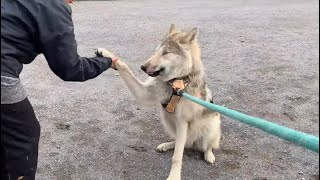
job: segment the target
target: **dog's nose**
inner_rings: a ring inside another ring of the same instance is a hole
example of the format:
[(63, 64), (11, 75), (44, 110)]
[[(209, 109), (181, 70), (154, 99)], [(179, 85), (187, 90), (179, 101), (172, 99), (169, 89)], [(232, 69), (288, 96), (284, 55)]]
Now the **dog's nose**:
[(143, 65), (142, 65), (141, 68), (145, 73), (147, 69), (147, 67)]

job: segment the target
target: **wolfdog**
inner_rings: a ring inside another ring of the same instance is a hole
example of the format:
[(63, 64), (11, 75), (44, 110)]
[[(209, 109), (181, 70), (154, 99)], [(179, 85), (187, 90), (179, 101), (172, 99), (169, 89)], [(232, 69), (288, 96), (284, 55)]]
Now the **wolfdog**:
[[(196, 27), (191, 32), (186, 32), (179, 29), (174, 25), (171, 25), (170, 29), (159, 45), (155, 50), (154, 54), (141, 66), (141, 69), (150, 76), (146, 82), (142, 82), (137, 79), (125, 62), (120, 60), (116, 61), (115, 66), (125, 84), (138, 102), (147, 105), (157, 105), (161, 115), (161, 120), (165, 129), (174, 141), (161, 144), (157, 147), (158, 151), (163, 152), (174, 149), (174, 153), (172, 159), (172, 164), (169, 176), (166, 180), (181, 180), (181, 175), (182, 161), (185, 148), (191, 148), (203, 152), (205, 161), (212, 164), (216, 160), (212, 149), (218, 149), (220, 144), (220, 122), (221, 116), (219, 113), (211, 111), (178, 95), (174, 90), (181, 89), (190, 94), (203, 100), (212, 102), (213, 98), (212, 94), (204, 80), (204, 72), (201, 57), (201, 53), (198, 42), (198, 31)], [(114, 57), (109, 51), (99, 48), (96, 53), (106, 57)]]

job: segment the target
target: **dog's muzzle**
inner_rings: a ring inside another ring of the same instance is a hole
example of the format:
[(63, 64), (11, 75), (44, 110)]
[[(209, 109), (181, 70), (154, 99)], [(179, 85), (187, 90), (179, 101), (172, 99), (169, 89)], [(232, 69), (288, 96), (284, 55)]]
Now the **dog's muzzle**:
[(164, 68), (160, 68), (159, 70), (155, 71), (155, 68), (153, 68), (147, 67), (143, 65), (142, 64), (141, 69), (150, 76), (153, 77), (159, 76), (161, 72), (162, 72), (166, 69)]

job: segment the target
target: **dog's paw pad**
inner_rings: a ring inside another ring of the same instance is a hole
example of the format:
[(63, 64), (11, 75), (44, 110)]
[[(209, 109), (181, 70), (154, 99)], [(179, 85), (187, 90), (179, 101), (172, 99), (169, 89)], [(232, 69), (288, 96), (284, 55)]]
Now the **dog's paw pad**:
[(215, 158), (214, 154), (210, 151), (208, 153), (207, 151), (204, 155), (204, 158), (207, 163), (212, 164), (215, 162)]
[(164, 144), (160, 144), (157, 148), (156, 147), (157, 151), (161, 152), (165, 152), (169, 150), (174, 148), (172, 143), (162, 143)]

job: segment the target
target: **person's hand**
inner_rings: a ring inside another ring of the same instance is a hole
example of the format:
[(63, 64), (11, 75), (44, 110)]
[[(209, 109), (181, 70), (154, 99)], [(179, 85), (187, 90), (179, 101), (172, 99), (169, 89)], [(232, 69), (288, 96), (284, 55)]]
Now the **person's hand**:
[(117, 57), (112, 57), (111, 60), (112, 58), (112, 63), (111, 67), (115, 70), (118, 70), (117, 66), (117, 62), (121, 60)]
[(75, 0), (65, 0), (66, 3), (71, 4), (75, 2)]

